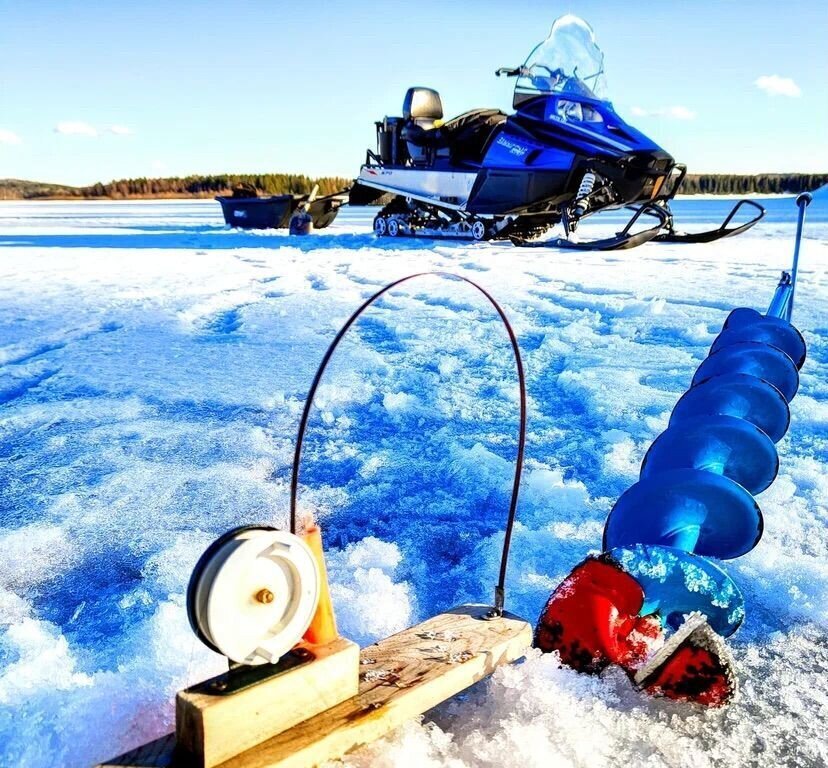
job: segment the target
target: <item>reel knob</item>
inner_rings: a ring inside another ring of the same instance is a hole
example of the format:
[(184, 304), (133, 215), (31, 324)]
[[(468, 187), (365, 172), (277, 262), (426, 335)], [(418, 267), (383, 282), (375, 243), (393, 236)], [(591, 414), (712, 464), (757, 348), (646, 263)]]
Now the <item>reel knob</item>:
[(320, 595), (321, 581), (316, 558), (302, 539), (288, 532), (265, 527), (249, 526), (230, 531), (215, 541), (200, 558), (190, 579), (187, 595), (188, 618), (195, 634), (211, 649), (240, 664), (257, 665), (276, 662), (301, 639), (313, 619)]

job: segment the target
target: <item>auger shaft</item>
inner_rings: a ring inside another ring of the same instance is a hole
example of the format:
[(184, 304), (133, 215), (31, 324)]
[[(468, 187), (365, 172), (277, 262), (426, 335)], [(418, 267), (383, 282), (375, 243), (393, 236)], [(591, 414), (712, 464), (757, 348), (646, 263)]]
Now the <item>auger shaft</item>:
[(802, 235), (806, 209), (813, 199), (811, 193), (803, 192), (796, 199), (796, 204), (799, 208), (792, 266), (790, 272), (784, 270), (767, 312), (767, 316), (780, 318), (791, 322), (797, 278)]

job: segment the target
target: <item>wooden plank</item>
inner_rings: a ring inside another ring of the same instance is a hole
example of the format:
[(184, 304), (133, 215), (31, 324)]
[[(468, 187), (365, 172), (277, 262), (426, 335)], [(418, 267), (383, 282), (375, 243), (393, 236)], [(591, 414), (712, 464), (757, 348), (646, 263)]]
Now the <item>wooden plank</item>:
[[(310, 768), (379, 738), (411, 718), (419, 715), (491, 674), (498, 666), (521, 658), (532, 641), (532, 631), (528, 623), (510, 614), (490, 622), (481, 618), (487, 609), (483, 606), (460, 606), (361, 650), (359, 694), (224, 762), (221, 768)], [(174, 748), (174, 738), (168, 736), (102, 765), (135, 768), (184, 768), (189, 764)]]
[(178, 744), (196, 756), (198, 764), (204, 768), (211, 768), (279, 733), (357, 694), (360, 668), (360, 651), (357, 644), (339, 637), (331, 643), (313, 648), (314, 660), (230, 695), (219, 695), (209, 691), (211, 683), (219, 678), (179, 692), (176, 698), (176, 739)]

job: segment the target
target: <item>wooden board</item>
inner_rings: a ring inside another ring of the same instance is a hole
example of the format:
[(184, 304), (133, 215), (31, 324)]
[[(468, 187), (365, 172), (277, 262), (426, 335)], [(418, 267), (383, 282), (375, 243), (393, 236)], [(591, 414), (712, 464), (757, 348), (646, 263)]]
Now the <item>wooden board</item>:
[(225, 675), (178, 693), (176, 699), (176, 742), (196, 756), (199, 766), (211, 768), (279, 733), (358, 694), (361, 652), (355, 643), (339, 637), (330, 644), (313, 647), (314, 659), (230, 695), (220, 695), (210, 688), (227, 680)]
[[(490, 622), (481, 619), (487, 609), (483, 606), (460, 606), (361, 650), (359, 694), (223, 763), (221, 768), (310, 768), (379, 738), (411, 718), (421, 714), (491, 674), (498, 666), (521, 658), (533, 639), (530, 624), (510, 614)], [(127, 766), (131, 768), (189, 768), (190, 764), (177, 750), (172, 734), (105, 763), (101, 766)]]

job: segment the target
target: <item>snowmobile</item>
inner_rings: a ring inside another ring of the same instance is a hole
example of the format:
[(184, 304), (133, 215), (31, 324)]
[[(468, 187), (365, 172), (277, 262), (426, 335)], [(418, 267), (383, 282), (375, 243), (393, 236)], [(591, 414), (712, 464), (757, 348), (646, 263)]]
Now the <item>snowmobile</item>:
[[(394, 196), (374, 219), (374, 231), (380, 236), (418, 235), (467, 238), (472, 240), (509, 239), (517, 245), (546, 245), (593, 250), (626, 249), (653, 240), (672, 242), (708, 242), (744, 232), (762, 219), (765, 209), (749, 199), (739, 201), (719, 228), (690, 235), (676, 230), (670, 204), (686, 174), (686, 167), (637, 129), (624, 122), (607, 99), (602, 55), (590, 26), (578, 17), (567, 15), (556, 20), (547, 39), (533, 49), (523, 66), (498, 69), (496, 75), (516, 78), (511, 116), (498, 109), (474, 109), (443, 123), (443, 106), (437, 90), (418, 87), (407, 89), (401, 117), (386, 117), (376, 124), (378, 149), (369, 151), (349, 198), (352, 205), (374, 204), (387, 194)], [(596, 212), (631, 207), (631, 217), (622, 230), (610, 238), (582, 241), (575, 233), (580, 222)], [(562, 236), (537, 242), (555, 226)], [(736, 224), (748, 209), (753, 218)]]

